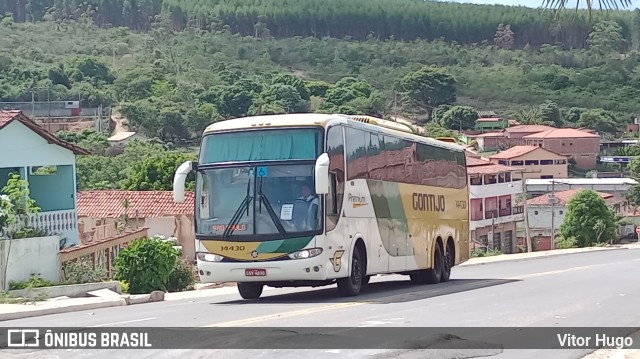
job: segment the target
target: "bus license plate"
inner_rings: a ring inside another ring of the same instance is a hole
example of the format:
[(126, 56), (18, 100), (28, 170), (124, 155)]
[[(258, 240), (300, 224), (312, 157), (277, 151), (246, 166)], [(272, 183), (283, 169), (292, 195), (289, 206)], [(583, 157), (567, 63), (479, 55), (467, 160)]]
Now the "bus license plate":
[(266, 276), (266, 269), (245, 269), (245, 276)]

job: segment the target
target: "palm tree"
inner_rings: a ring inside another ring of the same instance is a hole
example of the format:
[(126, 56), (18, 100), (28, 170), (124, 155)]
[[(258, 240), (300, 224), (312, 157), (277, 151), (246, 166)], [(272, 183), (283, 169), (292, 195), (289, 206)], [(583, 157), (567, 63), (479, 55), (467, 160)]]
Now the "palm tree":
[[(618, 10), (621, 8), (625, 8), (633, 4), (633, 0), (583, 0), (586, 4), (589, 15), (591, 19), (592, 11), (597, 6), (601, 10)], [(547, 8), (553, 9), (556, 11), (564, 9), (569, 2), (569, 0), (543, 0), (542, 7)], [(577, 10), (581, 2), (580, 0), (575, 0)]]

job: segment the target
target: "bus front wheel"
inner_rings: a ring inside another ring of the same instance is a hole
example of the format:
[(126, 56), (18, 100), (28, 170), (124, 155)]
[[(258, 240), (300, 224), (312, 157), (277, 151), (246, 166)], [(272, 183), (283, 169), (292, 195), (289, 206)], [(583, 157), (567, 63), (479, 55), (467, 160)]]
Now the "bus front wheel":
[(237, 283), (239, 293), (243, 299), (257, 299), (261, 296), (263, 289), (263, 285), (258, 283)]
[(366, 270), (363, 267), (363, 262), (361, 258), (361, 254), (359, 248), (355, 247), (352, 259), (352, 266), (351, 275), (346, 278), (342, 278), (338, 279), (337, 284), (338, 290), (341, 296), (347, 297), (348, 296), (356, 296), (359, 294), (363, 281), (363, 270)]

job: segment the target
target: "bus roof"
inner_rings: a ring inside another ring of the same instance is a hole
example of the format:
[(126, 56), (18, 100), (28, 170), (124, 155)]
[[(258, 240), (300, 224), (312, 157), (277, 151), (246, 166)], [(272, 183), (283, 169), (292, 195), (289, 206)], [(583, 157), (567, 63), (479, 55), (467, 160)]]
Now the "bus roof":
[(327, 125), (339, 123), (355, 125), (357, 127), (365, 128), (393, 134), (399, 137), (433, 145), (435, 146), (457, 151), (465, 151), (464, 147), (457, 144), (434, 139), (413, 134), (408, 126), (406, 131), (402, 131), (398, 128), (405, 127), (393, 122), (393, 127), (384, 127), (386, 125), (363, 122), (362, 119), (369, 118), (381, 123), (389, 121), (368, 116), (351, 116), (339, 114), (297, 113), (291, 114), (252, 116), (221, 121), (211, 124), (204, 130), (204, 134), (209, 134), (215, 132), (223, 132), (236, 130), (272, 127), (303, 126), (316, 126), (327, 127)]

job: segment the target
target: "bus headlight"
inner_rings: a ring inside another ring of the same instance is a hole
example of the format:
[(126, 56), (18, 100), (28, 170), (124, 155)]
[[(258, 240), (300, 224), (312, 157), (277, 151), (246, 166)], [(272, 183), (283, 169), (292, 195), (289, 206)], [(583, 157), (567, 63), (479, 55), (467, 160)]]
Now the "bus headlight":
[(302, 250), (289, 254), (290, 259), (304, 259), (314, 257), (319, 255), (323, 252), (321, 248), (312, 248), (310, 249), (306, 249)]
[(223, 257), (215, 254), (202, 252), (198, 252), (197, 255), (197, 259), (202, 261), (213, 262), (220, 262), (225, 258)]

